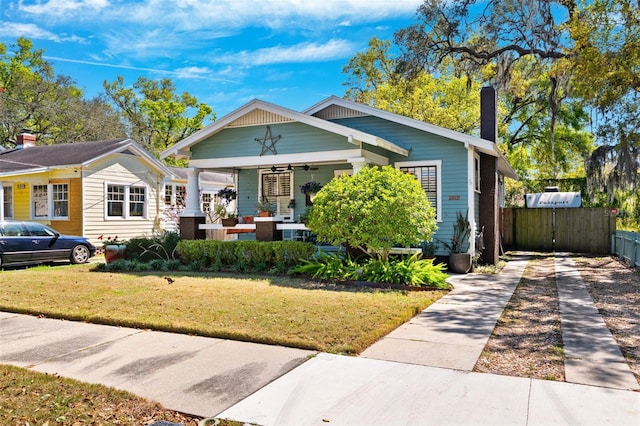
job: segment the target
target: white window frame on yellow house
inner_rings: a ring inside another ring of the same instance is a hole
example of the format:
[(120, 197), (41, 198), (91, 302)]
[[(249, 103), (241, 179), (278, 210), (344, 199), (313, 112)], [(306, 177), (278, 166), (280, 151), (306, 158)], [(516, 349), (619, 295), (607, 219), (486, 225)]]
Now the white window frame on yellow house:
[[(111, 182), (104, 182), (104, 216), (105, 220), (148, 220), (148, 208), (150, 193), (148, 185), (142, 184), (130, 184)], [(110, 203), (117, 203), (122, 202), (122, 215), (110, 215)], [(110, 199), (113, 194), (121, 194), (110, 191), (110, 187), (122, 188), (122, 200)], [(132, 207), (137, 204), (142, 204), (142, 215), (136, 215), (132, 214)], [(137, 190), (142, 190), (143, 200), (141, 201), (135, 199), (138, 194)]]
[[(38, 184), (31, 185), (31, 218), (35, 220), (69, 220), (69, 184), (66, 182), (54, 182), (56, 183)], [(35, 191), (43, 191), (38, 194)], [(40, 199), (37, 199), (37, 195), (40, 195)]]
[(2, 185), (2, 206), (3, 212), (2, 219), (13, 219), (14, 217), (13, 189), (13, 184), (7, 185)]

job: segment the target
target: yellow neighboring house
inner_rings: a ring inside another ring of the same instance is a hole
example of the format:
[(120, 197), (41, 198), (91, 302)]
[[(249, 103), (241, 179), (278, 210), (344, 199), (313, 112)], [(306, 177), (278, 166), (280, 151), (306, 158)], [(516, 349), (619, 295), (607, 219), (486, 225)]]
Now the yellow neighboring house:
[(106, 238), (128, 239), (137, 236), (148, 235), (160, 230), (162, 213), (164, 206), (164, 178), (172, 175), (170, 170), (131, 139), (123, 139), (44, 146), (35, 146), (35, 136), (24, 133), (18, 136), (16, 149), (0, 151), (0, 221), (9, 219), (35, 221), (49, 225), (63, 234), (85, 236), (95, 244)]

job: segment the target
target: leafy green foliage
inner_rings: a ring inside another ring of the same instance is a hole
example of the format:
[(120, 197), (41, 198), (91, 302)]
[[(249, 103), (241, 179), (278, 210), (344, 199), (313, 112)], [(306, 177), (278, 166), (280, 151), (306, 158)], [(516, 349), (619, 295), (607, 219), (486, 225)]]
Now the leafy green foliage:
[(152, 237), (142, 237), (129, 239), (126, 244), (127, 246), (125, 256), (128, 259), (135, 259), (144, 262), (148, 262), (152, 260), (157, 259), (168, 261), (175, 259), (175, 253), (176, 247), (180, 239), (179, 233), (175, 232), (167, 231)]
[(217, 271), (222, 270), (230, 270), (241, 272), (250, 270), (259, 271), (272, 270), (276, 272), (284, 272), (297, 265), (300, 259), (309, 259), (313, 255), (314, 249), (313, 244), (297, 241), (281, 241), (271, 242), (249, 241), (225, 241), (203, 240), (179, 241), (176, 251), (183, 263), (188, 264), (197, 262), (205, 268), (209, 268)]
[(124, 78), (119, 76), (116, 81), (109, 83), (105, 81), (103, 86), (109, 99), (115, 104), (128, 128), (131, 137), (140, 143), (152, 153), (157, 154), (202, 128), (207, 121), (216, 119), (211, 107), (198, 101), (195, 97), (186, 92), (179, 95), (175, 93), (175, 87), (172, 81), (166, 78), (158, 81), (140, 77), (136, 81), (131, 88), (125, 86)]
[(52, 65), (46, 60), (42, 49), (35, 49), (33, 44), (28, 38), (20, 37), (15, 44), (7, 46), (0, 42), (0, 146), (12, 147), (16, 137), (23, 129), (27, 129), (36, 136), (37, 144), (53, 144), (109, 139), (126, 136), (118, 115), (101, 96), (91, 99), (84, 99), (82, 90), (76, 86), (74, 81), (68, 76), (56, 75)]
[(413, 177), (389, 166), (381, 167), (365, 167), (353, 176), (344, 175), (333, 179), (323, 187), (314, 200), (314, 206), (309, 215), (308, 227), (321, 239), (333, 245), (340, 245), (346, 243), (361, 249), (370, 255), (386, 259), (392, 247), (398, 245), (406, 247), (430, 240), (436, 229), (435, 210), (430, 204), (418, 181)]
[(397, 284), (443, 288), (448, 288), (446, 281), (447, 275), (444, 271), (447, 267), (443, 264), (434, 265), (434, 259), (421, 259), (421, 254), (417, 254), (392, 259), (368, 258), (361, 262), (354, 261), (350, 256), (337, 253), (329, 253), (321, 252), (309, 260), (303, 260), (300, 265), (292, 269), (291, 273), (306, 274), (318, 279), (353, 280), (362, 280), (367, 282)]

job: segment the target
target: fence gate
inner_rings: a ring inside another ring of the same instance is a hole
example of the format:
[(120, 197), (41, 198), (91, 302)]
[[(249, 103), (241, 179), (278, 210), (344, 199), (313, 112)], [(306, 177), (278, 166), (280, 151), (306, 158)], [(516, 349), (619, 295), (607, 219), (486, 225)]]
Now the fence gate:
[(608, 208), (506, 208), (502, 210), (501, 230), (503, 247), (510, 249), (548, 251), (556, 250), (582, 253), (605, 254), (611, 253), (611, 237), (616, 231), (615, 216), (611, 214)]

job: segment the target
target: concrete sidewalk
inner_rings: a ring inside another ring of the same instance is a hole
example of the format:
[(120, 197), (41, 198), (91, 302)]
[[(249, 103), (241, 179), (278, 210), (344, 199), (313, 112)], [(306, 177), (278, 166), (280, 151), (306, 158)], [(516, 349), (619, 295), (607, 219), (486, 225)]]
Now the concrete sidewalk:
[[(455, 290), (356, 358), (280, 347), (216, 339), (38, 318), (0, 312), (0, 363), (12, 364), (126, 390), (157, 401), (168, 408), (204, 417), (214, 416), (263, 425), (384, 425), (473, 424), (545, 425), (551, 424), (636, 425), (640, 418), (640, 393), (603, 387), (609, 385), (606, 363), (589, 364), (590, 357), (583, 357), (582, 369), (598, 364), (600, 383), (593, 386), (518, 378), (471, 372), (501, 313), (516, 287), (527, 261), (527, 256), (516, 256), (498, 276), (467, 275), (454, 278)], [(592, 325), (602, 320), (596, 311), (582, 308), (581, 326)], [(583, 307), (594, 306), (578, 288), (569, 298)], [(559, 268), (559, 276), (568, 277), (573, 273), (570, 264), (561, 263), (568, 269)], [(596, 344), (584, 334), (583, 345)], [(598, 346), (598, 351), (610, 352), (610, 346)], [(565, 322), (565, 308), (562, 312), (563, 328), (571, 329)], [(624, 381), (625, 390), (634, 385)]]
[(361, 357), (472, 371), (498, 320), (518, 284), (529, 259), (526, 254), (514, 255), (499, 275), (478, 274), (458, 275), (449, 279), (454, 289), (424, 311), (365, 350)]

